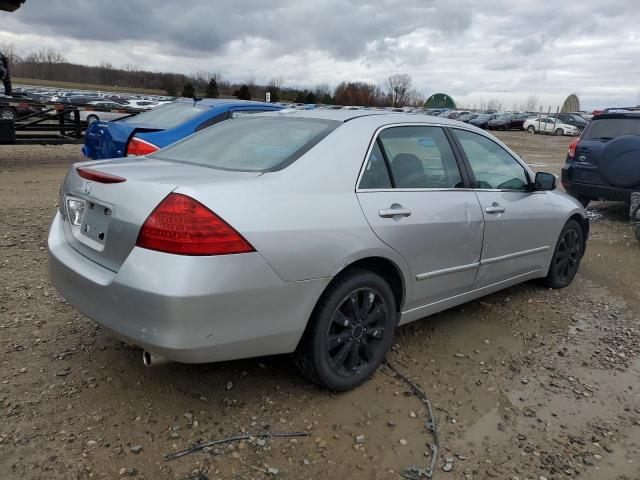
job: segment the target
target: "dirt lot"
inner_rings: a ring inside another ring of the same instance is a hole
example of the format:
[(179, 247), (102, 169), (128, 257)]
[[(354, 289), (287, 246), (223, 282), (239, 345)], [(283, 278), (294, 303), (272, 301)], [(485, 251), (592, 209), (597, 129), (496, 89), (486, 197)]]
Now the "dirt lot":
[[(399, 478), (399, 472), (410, 465), (427, 465), (430, 460), (429, 436), (425, 428), (425, 408), (406, 386), (383, 369), (357, 391), (336, 395), (318, 389), (299, 376), (287, 356), (197, 366), (175, 365), (144, 369), (139, 351), (114, 339), (59, 298), (47, 280), (46, 235), (55, 207), (58, 188), (70, 163), (79, 159), (79, 147), (0, 147), (0, 477), (8, 479), (165, 478), (186, 479), (323, 478), (346, 479)], [(422, 386), (434, 405), (442, 446), (435, 479), (640, 479), (640, 244), (632, 236), (624, 205), (603, 203), (592, 206), (592, 236), (577, 279), (567, 290), (552, 291), (527, 283), (401, 328), (388, 359)], [(559, 172), (570, 139), (512, 133), (499, 135), (537, 169)], [(309, 431), (310, 437), (246, 441), (165, 462), (162, 455), (198, 442), (245, 432), (262, 432), (265, 428), (277, 431)], [(454, 460), (451, 472), (443, 472), (445, 457)]]

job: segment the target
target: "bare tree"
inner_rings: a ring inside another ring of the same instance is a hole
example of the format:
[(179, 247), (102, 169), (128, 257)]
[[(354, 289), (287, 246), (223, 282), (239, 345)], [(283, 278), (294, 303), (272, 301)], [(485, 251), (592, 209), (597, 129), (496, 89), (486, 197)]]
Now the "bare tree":
[(53, 48), (42, 48), (31, 53), (25, 58), (25, 62), (32, 63), (35, 67), (40, 76), (38, 77), (48, 80), (54, 80), (55, 74), (58, 69), (58, 65), (66, 62), (66, 59), (62, 53)]
[(15, 45), (8, 43), (10, 44), (0, 44), (0, 49), (7, 58), (10, 66), (19, 63), (21, 59), (14, 46)]
[(501, 105), (498, 99), (493, 98), (488, 101), (487, 106), (487, 110), (492, 111), (497, 111), (501, 109)]
[(537, 110), (538, 104), (538, 99), (537, 94), (533, 94), (528, 97), (524, 110), (528, 112), (533, 112)]
[(411, 93), (413, 89), (412, 86), (412, 78), (407, 74), (394, 74), (387, 78), (384, 83), (384, 87), (386, 88), (391, 106), (396, 107), (401, 107), (407, 104)]

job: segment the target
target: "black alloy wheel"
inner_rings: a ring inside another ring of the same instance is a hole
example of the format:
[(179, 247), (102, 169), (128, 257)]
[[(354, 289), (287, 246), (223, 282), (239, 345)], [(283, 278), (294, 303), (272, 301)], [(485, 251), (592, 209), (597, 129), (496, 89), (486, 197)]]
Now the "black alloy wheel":
[(294, 359), (301, 372), (320, 386), (336, 391), (344, 391), (352, 389), (366, 381), (375, 371), (383, 361), (392, 343), (397, 320), (397, 314), (395, 298), (388, 282), (375, 272), (360, 268), (354, 268), (339, 275), (333, 280), (319, 299), (298, 347), (294, 355)]
[(546, 285), (552, 288), (563, 288), (569, 285), (574, 278), (578, 270), (583, 253), (584, 244), (583, 231), (581, 226), (574, 220), (569, 220), (563, 229), (558, 240), (551, 263), (548, 274), (544, 281)]
[(332, 370), (342, 376), (357, 376), (361, 371), (366, 370), (369, 364), (376, 361), (380, 356), (383, 345), (382, 339), (387, 325), (389, 316), (388, 307), (379, 292), (370, 288), (362, 288), (350, 293), (335, 311), (328, 329), (326, 337), (326, 351)]

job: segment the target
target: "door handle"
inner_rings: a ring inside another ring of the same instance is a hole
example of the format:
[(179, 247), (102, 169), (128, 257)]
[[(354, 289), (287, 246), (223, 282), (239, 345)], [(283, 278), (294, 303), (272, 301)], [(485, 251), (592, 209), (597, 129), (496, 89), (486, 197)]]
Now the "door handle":
[(398, 204), (393, 203), (389, 209), (385, 209), (379, 210), (379, 216), (383, 218), (391, 218), (399, 216), (407, 217), (411, 215), (411, 210), (405, 208)]
[(506, 212), (504, 207), (499, 205), (499, 204), (495, 202), (490, 206), (485, 207), (485, 212), (491, 214), (495, 214), (502, 213)]

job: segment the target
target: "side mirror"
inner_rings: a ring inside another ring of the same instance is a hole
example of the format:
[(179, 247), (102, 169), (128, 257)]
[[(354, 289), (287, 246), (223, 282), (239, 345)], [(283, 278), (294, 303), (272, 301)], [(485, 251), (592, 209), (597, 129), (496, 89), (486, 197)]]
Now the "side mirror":
[(554, 174), (543, 172), (538, 172), (535, 177), (534, 190), (539, 191), (547, 191), (556, 189), (556, 177)]

